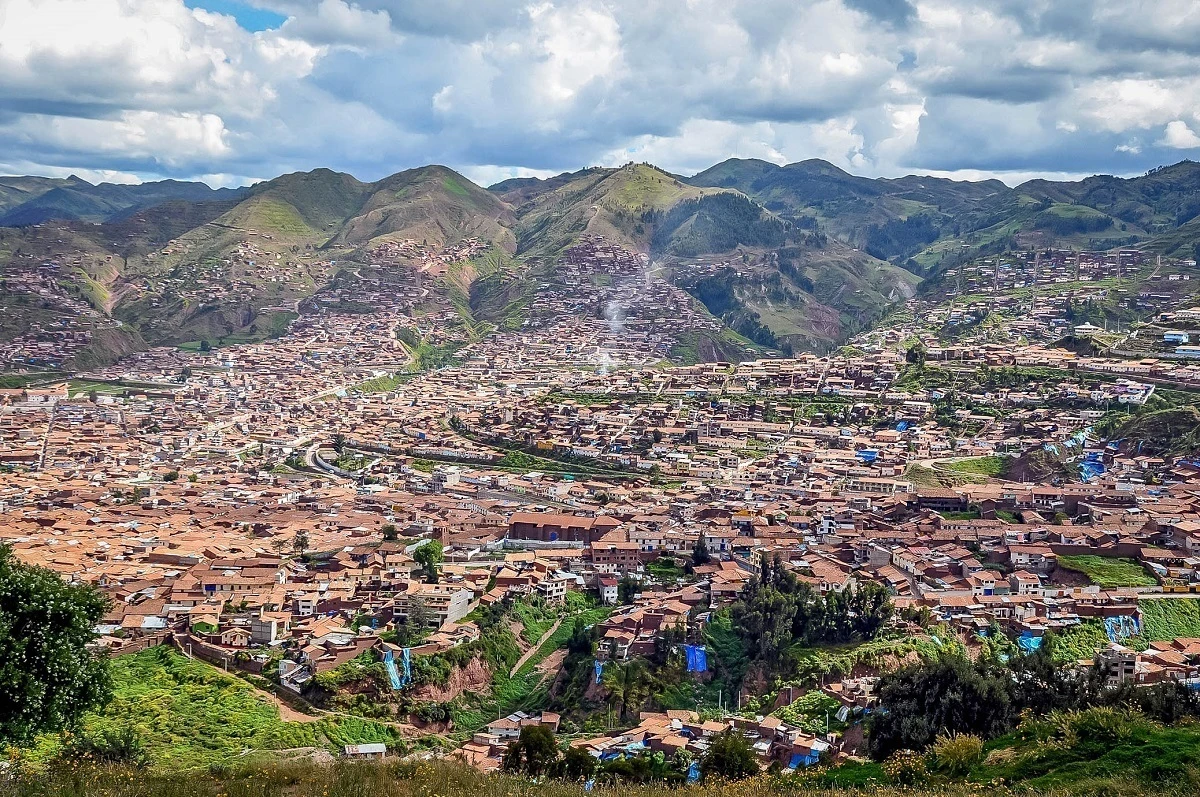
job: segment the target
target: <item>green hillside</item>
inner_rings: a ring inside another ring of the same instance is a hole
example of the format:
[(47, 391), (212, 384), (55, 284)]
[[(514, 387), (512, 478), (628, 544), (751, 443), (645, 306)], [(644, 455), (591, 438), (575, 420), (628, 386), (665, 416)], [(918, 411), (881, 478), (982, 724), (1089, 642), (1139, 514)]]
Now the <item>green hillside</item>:
[(556, 256), (585, 235), (599, 235), (637, 251), (649, 251), (655, 220), (684, 200), (696, 199), (711, 192), (685, 184), (667, 173), (647, 164), (631, 164), (619, 169), (597, 169), (580, 172), (569, 180), (539, 193), (516, 209), (517, 253), (529, 257), (546, 258)]
[[(995, 180), (969, 182), (914, 175), (891, 179), (860, 178), (819, 159), (779, 166), (765, 161), (731, 159), (684, 179), (647, 164), (585, 169), (544, 179), (516, 177), (485, 189), (442, 165), (409, 169), (371, 184), (327, 169), (289, 174), (235, 192), (175, 181), (130, 186), (88, 183), (80, 179), (0, 178), (0, 274), (42, 260), (74, 263), (57, 278), (65, 292), (124, 322), (123, 334), (99, 338), (86, 360), (97, 363), (144, 344), (258, 340), (283, 328), (280, 313), (328, 286), (338, 268), (367, 264), (381, 243), (414, 242), (397, 263), (429, 264), (427, 257), (469, 238), (482, 240), (487, 250), (437, 270), (432, 286), (472, 324), (481, 319), (513, 328), (564, 250), (593, 234), (652, 257), (656, 270), (693, 294), (743, 340), (786, 351), (831, 349), (919, 290), (933, 297), (950, 289), (942, 275), (952, 266), (984, 253), (1052, 246), (1094, 249), (1133, 246), (1174, 257), (1193, 257), (1200, 242), (1200, 164), (1185, 161), (1130, 180), (1103, 175), (1076, 182), (1031, 181), (1012, 189)], [(38, 314), (55, 316), (32, 296), (6, 299), (10, 312), (0, 336), (18, 334)], [(726, 347), (710, 336), (711, 345), (682, 347), (717, 354)], [(5, 219), (46, 222), (40, 226), (4, 227)], [(44, 221), (58, 214), (73, 220)]]
[(399, 173), (368, 186), (369, 197), (343, 225), (334, 239), (334, 244), (363, 245), (375, 239), (411, 239), (441, 246), (468, 237), (477, 237), (494, 243), (511, 253), (516, 248), (516, 239), (511, 229), (514, 219), (511, 208), (496, 196), (446, 167), (428, 166)]

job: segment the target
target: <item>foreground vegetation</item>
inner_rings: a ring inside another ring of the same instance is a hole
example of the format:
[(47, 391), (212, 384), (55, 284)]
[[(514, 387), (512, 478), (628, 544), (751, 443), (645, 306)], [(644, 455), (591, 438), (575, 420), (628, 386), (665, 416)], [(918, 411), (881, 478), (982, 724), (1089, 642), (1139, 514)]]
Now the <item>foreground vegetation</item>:
[[(39, 774), (25, 773), (0, 783), (0, 797), (364, 797), (578, 797), (597, 792), (619, 797), (790, 797), (800, 794), (816, 797), (867, 793), (881, 797), (962, 797), (985, 794), (1130, 797), (1152, 794), (1167, 797), (1195, 794), (1200, 781), (1188, 757), (1200, 754), (1200, 731), (1193, 729), (1163, 729), (1133, 719), (1095, 714), (1063, 715), (1045, 723), (1030, 724), (1021, 734), (988, 746), (965, 774), (955, 774), (962, 757), (907, 758), (904, 766), (853, 763), (833, 768), (819, 767), (799, 775), (760, 775), (733, 783), (715, 780), (680, 787), (659, 783), (598, 785), (589, 792), (581, 782), (497, 774), (485, 775), (452, 761), (409, 762), (403, 761), (321, 764), (307, 760), (254, 762), (193, 772), (149, 772), (126, 765), (83, 764), (58, 766)], [(969, 761), (979, 748), (958, 744)]]
[(352, 716), (313, 716), (310, 721), (282, 721), (279, 710), (270, 697), (245, 681), (199, 661), (191, 660), (171, 648), (162, 646), (112, 660), (113, 697), (104, 709), (86, 715), (72, 733), (44, 735), (20, 757), (30, 766), (43, 767), (59, 756), (72, 759), (80, 748), (92, 757), (130, 759), (158, 770), (169, 771), (228, 764), (265, 751), (340, 751), (343, 744), (382, 742), (398, 752), (409, 749), (394, 726)]

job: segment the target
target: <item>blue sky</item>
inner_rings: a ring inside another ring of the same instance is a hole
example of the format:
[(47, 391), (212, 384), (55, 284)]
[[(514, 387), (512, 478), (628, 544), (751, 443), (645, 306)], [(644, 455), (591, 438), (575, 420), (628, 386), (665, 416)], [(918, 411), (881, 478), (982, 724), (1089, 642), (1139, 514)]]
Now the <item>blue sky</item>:
[(1033, 177), (1074, 178), (1094, 173), (1128, 175), (1200, 155), (1200, 3), (1189, 0), (680, 0), (2, 0), (0, 61), (0, 171), (129, 181), (173, 176), (231, 185), (324, 166), (371, 179), (430, 162), (446, 164), (481, 182), (641, 160), (688, 174), (735, 155), (784, 163), (819, 157), (862, 176), (929, 174), (967, 179), (995, 176), (1011, 184)]
[(199, 8), (233, 17), (242, 28), (250, 32), (254, 32), (277, 28), (285, 21), (287, 17), (274, 11), (247, 3), (237, 2), (233, 0), (184, 0), (187, 7), (192, 8)]

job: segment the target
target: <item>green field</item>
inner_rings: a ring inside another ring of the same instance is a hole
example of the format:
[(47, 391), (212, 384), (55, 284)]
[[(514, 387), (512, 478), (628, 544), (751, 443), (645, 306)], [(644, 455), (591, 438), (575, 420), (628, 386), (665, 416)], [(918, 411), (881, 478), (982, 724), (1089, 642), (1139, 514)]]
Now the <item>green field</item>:
[[(103, 712), (85, 717), (80, 732), (90, 737), (132, 729), (141, 739), (154, 769), (176, 770), (232, 763), (258, 752), (310, 748), (337, 750), (347, 743), (383, 742), (400, 750), (403, 746), (399, 732), (389, 726), (356, 717), (326, 717), (310, 722), (284, 722), (270, 698), (244, 681), (163, 646), (115, 659), (112, 664), (116, 694)], [(34, 763), (50, 760), (62, 746), (58, 736), (45, 736), (26, 754)]]
[(1157, 580), (1152, 576), (1135, 560), (1124, 558), (1114, 558), (1086, 555), (1057, 557), (1059, 567), (1082, 573), (1087, 576), (1092, 583), (1107, 588), (1132, 587), (1152, 587), (1158, 584)]
[(992, 456), (958, 460), (944, 464), (942, 467), (953, 472), (971, 475), (978, 475), (996, 478), (1001, 478), (1007, 473), (1012, 461), (1010, 457)]
[(1200, 637), (1200, 600), (1187, 598), (1142, 600), (1138, 603), (1142, 616), (1143, 636), (1152, 641)]
[(64, 375), (60, 372), (48, 371), (23, 374), (9, 373), (0, 373), (0, 389), (16, 389), (36, 385), (53, 384), (61, 380)]

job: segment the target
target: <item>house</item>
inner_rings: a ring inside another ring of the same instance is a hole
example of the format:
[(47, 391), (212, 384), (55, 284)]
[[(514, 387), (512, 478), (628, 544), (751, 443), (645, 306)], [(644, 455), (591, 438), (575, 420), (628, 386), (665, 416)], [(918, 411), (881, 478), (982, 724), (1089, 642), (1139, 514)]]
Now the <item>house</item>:
[(386, 743), (368, 743), (366, 744), (350, 744), (344, 746), (344, 757), (350, 759), (363, 760), (375, 758), (380, 759), (384, 758), (387, 751)]
[(603, 576), (598, 579), (599, 592), (601, 602), (605, 605), (614, 605), (618, 602), (619, 584), (618, 580), (610, 576)]

